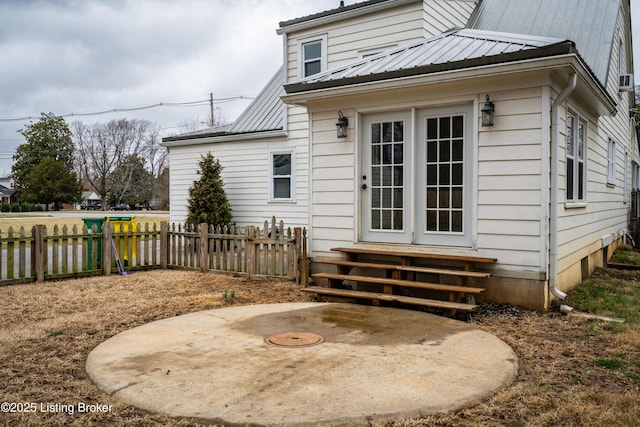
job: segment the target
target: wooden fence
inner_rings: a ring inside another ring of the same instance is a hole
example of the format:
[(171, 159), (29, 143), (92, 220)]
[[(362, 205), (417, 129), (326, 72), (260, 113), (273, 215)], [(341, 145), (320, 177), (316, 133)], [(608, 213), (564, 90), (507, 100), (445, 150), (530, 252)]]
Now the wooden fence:
[(163, 268), (196, 269), (202, 271), (229, 272), (248, 276), (283, 278), (293, 280), (302, 285), (306, 285), (309, 273), (309, 260), (307, 255), (306, 228), (285, 228), (281, 220), (278, 224), (274, 217), (269, 225), (267, 221), (260, 227), (249, 226), (244, 229), (233, 227), (212, 227), (204, 223), (196, 227), (170, 226), (165, 221), (158, 226), (141, 225), (135, 222), (116, 224), (105, 222), (101, 231), (97, 228), (56, 226), (51, 231), (42, 225), (35, 225), (28, 235), (22, 226), (18, 231), (10, 227), (6, 232), (0, 229), (0, 285), (74, 277), (117, 274), (120, 266), (126, 271)]

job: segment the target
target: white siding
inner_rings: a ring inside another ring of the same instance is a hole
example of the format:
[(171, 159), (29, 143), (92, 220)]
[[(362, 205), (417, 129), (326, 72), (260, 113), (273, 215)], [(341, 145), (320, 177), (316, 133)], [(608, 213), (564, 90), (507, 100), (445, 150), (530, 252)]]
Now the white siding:
[(327, 35), (327, 70), (342, 66), (358, 60), (358, 51), (371, 48), (406, 44), (410, 42), (419, 40), (423, 37), (420, 20), (420, 11), (413, 4), (401, 7), (395, 8), (390, 11), (376, 13), (348, 20), (339, 21), (329, 26), (288, 34), (286, 46), (287, 78), (289, 82), (298, 80), (298, 59), (299, 54), (298, 47), (299, 40), (314, 36)]
[(424, 19), (425, 37), (441, 33), (455, 27), (465, 27), (475, 7), (477, 1), (444, 0), (428, 0), (424, 2)]
[[(618, 76), (619, 72), (618, 55), (619, 37), (623, 37), (624, 46), (630, 43), (628, 31), (624, 30), (623, 9), (622, 5), (609, 69), (608, 90), (618, 104), (618, 112), (615, 116), (590, 119), (588, 133), (587, 170), (587, 206), (574, 208), (564, 205), (565, 177), (564, 150), (566, 146), (565, 136), (566, 132), (566, 106), (561, 110), (560, 141), (562, 148), (561, 166), (560, 170), (563, 176), (561, 180), (561, 199), (559, 226), (559, 272), (567, 269), (594, 251), (601, 248), (601, 239), (606, 236), (617, 236), (627, 228), (630, 193), (625, 194), (624, 173), (631, 165), (625, 165), (625, 152), (629, 153), (627, 161), (638, 159), (638, 150), (634, 132), (629, 120), (630, 97), (627, 93), (618, 94)], [(610, 137), (616, 144), (616, 179), (614, 185), (607, 184), (607, 144)], [(587, 109), (576, 101), (569, 105), (580, 112)]]
[(541, 202), (544, 198), (541, 178), (543, 170), (541, 142), (544, 138), (542, 129), (542, 92), (540, 88), (523, 89), (492, 93), (491, 98), (496, 105), (495, 126), (488, 128), (479, 128), (478, 160), (477, 246), (480, 251), (498, 259), (501, 269), (510, 270), (545, 271), (545, 266), (541, 265), (541, 239), (545, 239)]
[[(170, 178), (171, 222), (183, 223), (187, 215), (188, 192), (194, 181), (198, 179), (198, 163), (203, 155), (210, 152), (218, 159), (223, 167), (222, 176), (226, 193), (232, 207), (233, 221), (240, 225), (257, 225), (275, 215), (278, 220), (283, 219), (286, 226), (306, 226), (308, 221), (309, 198), (308, 189), (308, 145), (297, 146), (289, 141), (274, 139), (236, 142), (223, 142), (170, 148), (171, 173)], [(295, 148), (295, 202), (269, 202), (269, 150), (291, 148)]]

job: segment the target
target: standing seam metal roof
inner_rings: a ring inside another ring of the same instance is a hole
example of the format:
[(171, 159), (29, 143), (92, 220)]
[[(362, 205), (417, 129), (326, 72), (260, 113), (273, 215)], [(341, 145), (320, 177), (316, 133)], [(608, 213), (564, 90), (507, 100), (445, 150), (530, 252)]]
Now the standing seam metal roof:
[(166, 142), (209, 137), (220, 137), (238, 134), (255, 133), (283, 130), (285, 117), (284, 105), (280, 98), (283, 91), (283, 76), (284, 68), (282, 65), (275, 74), (255, 99), (241, 114), (234, 123), (213, 127), (172, 137), (164, 138), (163, 141)]
[(580, 55), (603, 86), (606, 84), (618, 15), (621, 0), (537, 0), (533, 1), (513, 0), (482, 0), (472, 14), (467, 27), (480, 30), (514, 32), (549, 37), (555, 37), (570, 40), (574, 42)]
[(464, 66), (465, 61), (495, 57), (503, 55), (527, 52), (533, 55), (540, 49), (558, 45), (562, 45), (564, 51), (569, 51), (571, 43), (565, 39), (533, 36), (500, 32), (465, 29), (456, 29), (434, 37), (403, 47), (391, 50), (344, 67), (325, 72), (286, 86), (287, 92), (296, 92), (324, 83), (328, 84), (346, 79), (354, 79), (396, 72), (405, 71), (409, 73), (413, 70), (417, 71), (423, 67), (440, 65), (441, 70), (452, 64), (462, 64), (460, 68)]

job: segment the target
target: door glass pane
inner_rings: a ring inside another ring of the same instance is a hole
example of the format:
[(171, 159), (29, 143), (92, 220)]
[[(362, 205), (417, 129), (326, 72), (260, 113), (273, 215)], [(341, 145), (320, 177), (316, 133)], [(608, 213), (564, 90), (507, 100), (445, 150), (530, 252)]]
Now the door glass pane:
[(429, 163), (437, 162), (437, 142), (433, 141), (429, 141), (428, 143), (427, 141), (427, 155), (426, 162)]
[(439, 121), (439, 138), (449, 138), (451, 137), (450, 126), (450, 117), (441, 117)]
[(392, 164), (393, 157), (392, 155), (393, 149), (393, 145), (391, 144), (384, 144), (383, 146), (382, 144), (382, 149), (383, 157), (382, 155), (383, 160), (383, 164)]
[(393, 228), (396, 230), (402, 230), (403, 228), (403, 218), (402, 211), (400, 210), (394, 210), (393, 213)]
[(454, 211), (452, 212), (451, 225), (451, 231), (456, 232), (462, 232), (463, 230), (462, 224), (463, 220), (462, 211)]
[(395, 166), (394, 169), (394, 186), (398, 187), (402, 187), (403, 185), (403, 166)]
[(377, 144), (381, 142), (381, 124), (379, 123), (375, 123), (371, 125), (371, 140), (372, 144)]
[(383, 142), (392, 142), (393, 133), (392, 130), (392, 123), (390, 122), (386, 122), (382, 124), (383, 134)]
[(382, 229), (386, 230), (390, 230), (392, 229), (391, 225), (391, 210), (383, 210), (382, 213)]
[(372, 208), (380, 208), (381, 198), (381, 190), (378, 188), (372, 188), (371, 191), (372, 203)]
[(446, 140), (444, 141), (440, 141), (439, 146), (439, 161), (442, 162), (448, 162), (450, 159), (450, 147), (449, 142), (450, 141)]
[(456, 116), (452, 118), (452, 137), (455, 138), (463, 138), (464, 128), (464, 121), (462, 116)]

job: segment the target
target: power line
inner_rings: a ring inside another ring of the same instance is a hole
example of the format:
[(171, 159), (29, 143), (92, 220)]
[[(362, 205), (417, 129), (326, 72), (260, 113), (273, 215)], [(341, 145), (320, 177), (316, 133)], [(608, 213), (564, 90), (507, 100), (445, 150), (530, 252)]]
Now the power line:
[[(64, 114), (59, 116), (64, 118), (71, 117), (79, 117), (99, 115), (108, 114), (118, 112), (126, 112), (137, 111), (160, 107), (194, 107), (210, 105), (211, 99), (205, 99), (203, 100), (184, 102), (161, 102), (144, 106), (123, 108), (116, 108), (105, 110), (91, 112), (73, 113)], [(38, 116), (23, 116), (25, 117), (7, 118), (0, 118), (0, 122), (7, 122), (31, 120), (35, 120), (41, 118)], [(255, 97), (241, 96), (213, 99), (218, 103), (223, 103), (245, 99), (253, 99)]]

